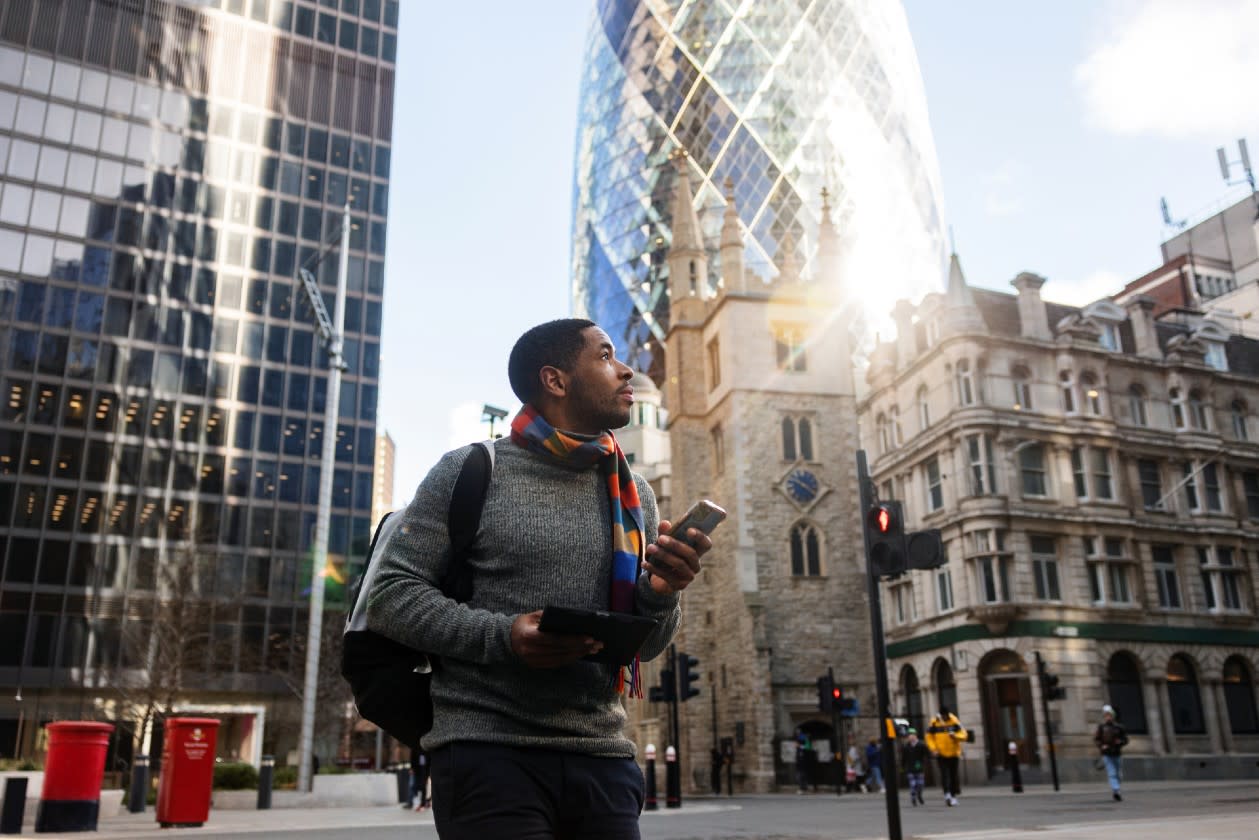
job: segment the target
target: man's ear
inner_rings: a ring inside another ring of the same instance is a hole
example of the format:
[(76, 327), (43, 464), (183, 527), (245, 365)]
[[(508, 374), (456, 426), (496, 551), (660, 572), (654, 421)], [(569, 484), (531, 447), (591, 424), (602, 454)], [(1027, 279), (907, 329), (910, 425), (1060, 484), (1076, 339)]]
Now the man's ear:
[(539, 379), (544, 394), (555, 399), (563, 398), (567, 393), (567, 376), (563, 370), (553, 366), (543, 366), (539, 371)]

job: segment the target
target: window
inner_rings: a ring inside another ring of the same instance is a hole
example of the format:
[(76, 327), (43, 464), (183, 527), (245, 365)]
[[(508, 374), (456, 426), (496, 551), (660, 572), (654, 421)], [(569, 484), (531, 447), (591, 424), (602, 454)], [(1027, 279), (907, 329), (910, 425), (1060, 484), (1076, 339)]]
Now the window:
[(963, 406), (972, 405), (975, 401), (975, 388), (969, 361), (965, 359), (958, 361), (955, 370), (958, 405)]
[(775, 328), (775, 336), (776, 358), (779, 369), (786, 371), (801, 372), (807, 370), (807, 364), (805, 346), (805, 332), (803, 327), (786, 325)]
[(1248, 424), (1247, 420), (1248, 410), (1247, 404), (1243, 401), (1239, 399), (1234, 401), (1231, 405), (1231, 416), (1232, 434), (1235, 439), (1241, 441), (1245, 441), (1249, 440), (1248, 431)]
[(1027, 411), (1033, 409), (1030, 371), (1025, 367), (1019, 366), (1012, 370), (1013, 397), (1014, 399), (1013, 408), (1018, 411)]
[(1143, 505), (1147, 510), (1163, 510), (1163, 493), (1161, 485), (1161, 475), (1159, 465), (1155, 460), (1141, 459), (1137, 461), (1139, 481), (1141, 490)]
[(1145, 389), (1139, 385), (1135, 384), (1129, 387), (1128, 396), (1130, 418), (1133, 424), (1142, 427), (1148, 426), (1147, 397)]
[(1081, 375), (1080, 380), (1083, 407), (1086, 414), (1096, 417), (1103, 416), (1104, 408), (1101, 387), (1095, 375), (1089, 371)]
[(1130, 560), (1126, 556), (1124, 540), (1112, 537), (1101, 538), (1093, 537), (1084, 537), (1084, 544), (1092, 602), (1099, 604), (1130, 604), (1132, 600), (1129, 579)]
[(892, 444), (897, 447), (903, 445), (903, 436), (899, 416), (899, 411), (898, 406), (894, 405), (889, 408), (889, 420)]
[(1043, 497), (1048, 495), (1045, 462), (1045, 450), (1042, 444), (1025, 445), (1019, 452), (1020, 466), (1022, 485), (1023, 496)]
[(891, 587), (891, 595), (893, 603), (894, 622), (899, 625), (905, 624), (913, 618), (916, 611), (913, 606), (913, 598), (912, 583), (904, 582)]
[(878, 440), (878, 450), (879, 454), (887, 454), (892, 450), (890, 423), (885, 413), (879, 413), (876, 419), (876, 428)]
[(1103, 448), (1090, 448), (1092, 465), (1093, 492), (1097, 499), (1106, 500), (1113, 500), (1114, 497), (1110, 463), (1110, 450)]
[(1183, 430), (1187, 428), (1186, 423), (1186, 408), (1183, 393), (1180, 388), (1174, 388), (1169, 391), (1169, 396), (1171, 408), (1173, 425), (1176, 430)]
[(714, 339), (707, 344), (709, 383), (709, 391), (713, 390), (718, 387), (721, 383), (720, 350), (718, 339)]
[(792, 528), (790, 536), (791, 568), (793, 576), (820, 576), (820, 544), (817, 530), (812, 526), (806, 523), (799, 523)]
[(1170, 659), (1167, 669), (1167, 688), (1174, 732), (1178, 734), (1205, 734), (1205, 729), (1200, 696), (1195, 672), (1188, 660), (1183, 655), (1176, 655)]
[(1075, 391), (1074, 378), (1072, 372), (1068, 371), (1062, 371), (1059, 376), (1062, 405), (1064, 412), (1068, 414), (1076, 413)]
[(1259, 733), (1259, 712), (1257, 714), (1253, 684), (1248, 667), (1240, 657), (1235, 656), (1225, 661), (1222, 672), (1222, 687), (1231, 731), (1236, 734), (1252, 734)]
[(955, 603), (950, 569), (945, 565), (936, 570), (936, 591), (938, 612), (943, 613), (953, 609)]
[(1194, 428), (1208, 432), (1211, 428), (1208, 408), (1201, 392), (1193, 389), (1189, 394), (1189, 417)]
[(1205, 605), (1208, 611), (1225, 610), (1238, 611), (1243, 609), (1241, 578), (1242, 569), (1234, 564), (1234, 552), (1232, 548), (1221, 546), (1198, 546), (1197, 550)]
[(927, 387), (924, 385), (919, 387), (916, 396), (916, 402), (918, 414), (919, 430), (924, 432), (929, 428), (931, 421)]
[(1120, 348), (1118, 326), (1112, 322), (1101, 322), (1099, 325), (1100, 328), (1099, 341), (1100, 346), (1107, 350), (1116, 351)]
[(1156, 545), (1151, 547), (1159, 606), (1168, 609), (1180, 609), (1182, 604), (1174, 553), (1172, 546)]
[(1247, 516), (1252, 519), (1259, 519), (1259, 471), (1251, 471), (1243, 474), (1243, 483), (1247, 512)]
[(1004, 546), (1003, 533), (999, 531), (979, 530), (969, 533), (970, 560), (975, 570), (976, 584), (979, 600), (984, 603), (994, 603), (1009, 601), (1009, 556), (1004, 554)]
[(1117, 653), (1111, 657), (1107, 667), (1106, 680), (1108, 703), (1115, 708), (1117, 719), (1130, 734), (1148, 734), (1140, 674), (1135, 660), (1127, 653)]
[(1223, 344), (1216, 342), (1206, 342), (1206, 352), (1204, 360), (1206, 365), (1216, 370), (1223, 371), (1228, 371), (1228, 363), (1225, 348)]
[(1072, 468), (1076, 498), (1084, 499), (1088, 498), (1087, 475), (1084, 462), (1086, 447), (1073, 447), (1071, 451)]
[(944, 506), (942, 480), (938, 458), (933, 457), (925, 463), (928, 511), (935, 511), (940, 509)]
[(1221, 491), (1217, 466), (1213, 462), (1202, 463), (1187, 461), (1182, 465), (1184, 493), (1187, 509), (1193, 512), (1207, 511), (1212, 512), (1223, 512), (1223, 497)]
[(798, 458), (808, 461), (814, 460), (814, 454), (812, 444), (812, 431), (811, 420), (806, 417), (784, 417), (781, 423), (781, 427), (783, 446), (783, 460), (794, 461)]
[(715, 473), (720, 474), (724, 471), (724, 435), (721, 425), (716, 425), (711, 429), (710, 434), (712, 446), (712, 454)]
[(982, 495), (996, 493), (995, 468), (991, 438), (987, 434), (967, 435), (966, 440), (967, 451), (970, 467), (970, 490), (972, 495)]
[(1056, 543), (1053, 537), (1032, 535), (1030, 539), (1031, 556), (1035, 582), (1036, 598), (1040, 600), (1061, 600), (1056, 549)]

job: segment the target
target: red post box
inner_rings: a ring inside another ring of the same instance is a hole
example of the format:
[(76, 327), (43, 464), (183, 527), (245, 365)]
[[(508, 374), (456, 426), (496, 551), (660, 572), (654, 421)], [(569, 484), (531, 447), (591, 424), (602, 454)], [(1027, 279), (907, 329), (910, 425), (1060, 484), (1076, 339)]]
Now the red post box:
[(167, 718), (165, 724), (165, 729), (156, 813), (157, 822), (163, 827), (200, 827), (208, 819), (212, 790), (218, 720), (209, 718)]
[(95, 831), (97, 826), (101, 785), (110, 736), (114, 728), (112, 724), (84, 721), (51, 722), (47, 726), (49, 737), (44, 780), (36, 817), (35, 832)]

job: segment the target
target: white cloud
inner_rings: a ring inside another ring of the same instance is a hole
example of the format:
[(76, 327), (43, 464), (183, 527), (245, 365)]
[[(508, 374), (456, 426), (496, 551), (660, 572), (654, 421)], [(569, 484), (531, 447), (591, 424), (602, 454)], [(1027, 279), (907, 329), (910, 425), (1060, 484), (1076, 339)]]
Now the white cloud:
[(1254, 83), (1259, 77), (1259, 49), (1254, 45), (1259, 26), (1259, 0), (1113, 0), (1100, 42), (1074, 71), (1090, 121), (1106, 131), (1123, 135), (1156, 135), (1176, 139), (1199, 138), (1223, 145), (1259, 128), (1259, 115), (1255, 107)]
[(1045, 299), (1060, 303), (1076, 306), (1083, 306), (1119, 292), (1128, 281), (1117, 272), (1104, 269), (1099, 269), (1081, 278), (1073, 280), (1060, 280), (1050, 279), (1043, 291)]
[[(453, 407), (448, 416), (449, 437), (447, 443), (447, 450), (452, 450), (487, 438), (489, 433), (488, 424), (481, 421), (482, 403), (462, 403)], [(495, 425), (495, 434), (504, 433), (503, 422), (498, 420)]]
[(1010, 217), (1021, 212), (1023, 204), (1019, 192), (1019, 166), (1012, 162), (1005, 162), (996, 170), (982, 177), (981, 181), (985, 187), (984, 203), (985, 211), (989, 217), (996, 218)]

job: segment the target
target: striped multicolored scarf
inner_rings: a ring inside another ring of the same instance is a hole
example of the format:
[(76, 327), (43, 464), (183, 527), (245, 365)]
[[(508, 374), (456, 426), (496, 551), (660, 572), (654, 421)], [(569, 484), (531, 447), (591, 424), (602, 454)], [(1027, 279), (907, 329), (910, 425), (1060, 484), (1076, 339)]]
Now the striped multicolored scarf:
[[(640, 497), (626, 458), (610, 430), (592, 440), (579, 439), (554, 428), (530, 405), (526, 404), (513, 420), (511, 426), (511, 439), (516, 445), (576, 467), (598, 466), (609, 493), (612, 527), (613, 556), (610, 595), (610, 610), (631, 614), (634, 610), (636, 583), (644, 557), (644, 527)], [(628, 668), (628, 682), (623, 668), (617, 676), (617, 690), (641, 699), (642, 691), (639, 676), (639, 660), (637, 656)]]

